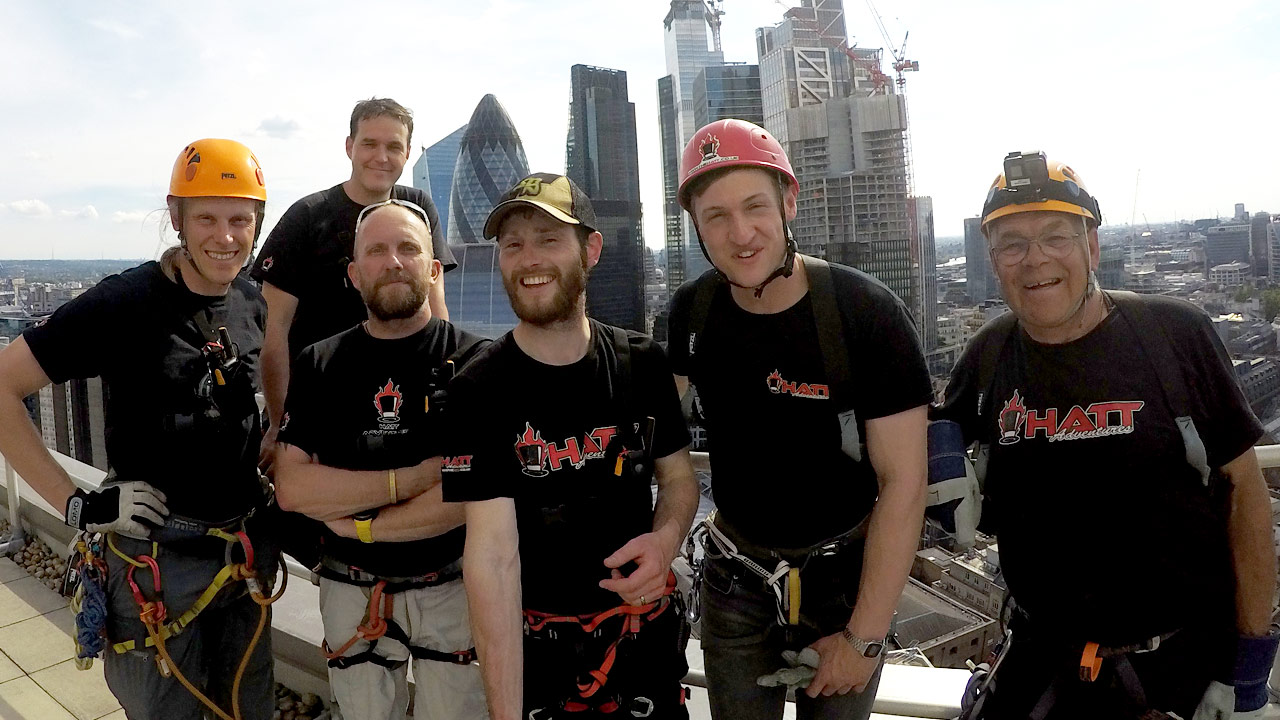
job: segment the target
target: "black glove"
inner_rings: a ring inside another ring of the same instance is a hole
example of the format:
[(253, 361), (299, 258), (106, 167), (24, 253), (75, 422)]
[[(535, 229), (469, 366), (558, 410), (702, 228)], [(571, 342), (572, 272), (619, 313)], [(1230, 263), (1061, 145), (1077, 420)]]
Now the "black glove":
[(106, 486), (95, 492), (87, 492), (79, 488), (68, 501), (66, 509), (66, 523), (75, 528), (92, 532), (114, 532), (135, 538), (144, 539), (150, 536), (150, 528), (138, 521), (143, 520), (158, 526), (163, 524), (168, 511), (164, 503), (165, 495), (142, 481), (130, 481)]

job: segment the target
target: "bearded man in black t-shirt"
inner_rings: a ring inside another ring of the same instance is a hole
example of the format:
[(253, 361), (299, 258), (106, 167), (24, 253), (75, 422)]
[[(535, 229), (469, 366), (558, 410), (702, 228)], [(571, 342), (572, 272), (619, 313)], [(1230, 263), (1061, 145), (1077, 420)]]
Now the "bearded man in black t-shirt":
[(784, 667), (782, 652), (812, 648), (819, 657), (812, 679), (796, 697), (798, 718), (859, 719), (870, 715), (892, 619), (918, 544), (924, 508), (926, 407), (931, 397), (930, 382), (914, 326), (901, 301), (880, 282), (858, 271), (799, 255), (786, 223), (797, 215), (798, 184), (781, 144), (760, 126), (734, 119), (714, 122), (696, 132), (682, 154), (678, 200), (690, 214), (713, 271), (679, 289), (671, 301), (669, 351), (679, 384), (694, 383), (705, 413), (717, 514), (706, 523), (708, 541), (701, 576), (701, 633), (712, 716), (721, 720), (777, 720), (783, 716), (786, 686), (756, 682)]
[(331, 685), (344, 716), (354, 720), (403, 718), (407, 708), (406, 664), (414, 662), (415, 717), (439, 720), (484, 717), (483, 686), (474, 659), (460, 560), (465, 535), (460, 507), (442, 504), (439, 477), (443, 389), (453, 366), (462, 364), (485, 342), (432, 315), (427, 299), (442, 270), (431, 254), (429, 222), (421, 208), (394, 199), (367, 207), (358, 223), (350, 278), (368, 306), (368, 321), (306, 348), (295, 363), (281, 429), (276, 486), (279, 506), (326, 523), (319, 552), (320, 600)]
[[(261, 462), (270, 465), (289, 381), (290, 363), (306, 347), (347, 329), (366, 319), (366, 308), (347, 276), (347, 266), (353, 256), (353, 241), (357, 215), (366, 206), (392, 198), (411, 202), (423, 208), (432, 230), (432, 253), (446, 272), (457, 266), (442, 233), (437, 210), (428, 192), (396, 184), (408, 159), (414, 122), (411, 111), (389, 98), (374, 98), (357, 103), (351, 115), (345, 151), (351, 162), (351, 178), (331, 188), (308, 195), (294, 203), (273, 228), (258, 255), (251, 274), (261, 285), (268, 307), (267, 333), (263, 350), (263, 387), (270, 424), (263, 439)], [(448, 320), (442, 278), (430, 288), (429, 303), (433, 316)]]
[[(535, 173), (513, 187), (486, 220), (485, 237), (496, 238), (503, 281), (520, 323), (459, 375), (450, 389), (450, 440), (443, 467), (445, 500), (465, 502), (467, 529), (464, 569), (492, 717), (500, 720), (625, 717), (686, 718), (682, 618), (670, 565), (692, 521), (699, 497), (687, 449), (689, 439), (664, 354), (650, 338), (592, 321), (584, 314), (587, 273), (604, 251), (589, 199), (566, 177)], [(651, 478), (657, 476), (656, 506), (651, 493)]]
[(1164, 718), (1166, 712), (1197, 720), (1262, 717), (1278, 639), (1270, 627), (1276, 570), (1269, 497), (1252, 446), (1264, 433), (1236, 382), (1225, 348), (1202, 310), (1174, 298), (1102, 291), (1097, 287), (1099, 206), (1074, 170), (1039, 153), (1011, 153), (987, 196), (981, 225), (1009, 313), (988, 323), (973, 339), (955, 368), (934, 420), (958, 425), (959, 448), (974, 441), (985, 482), (981, 530), (996, 534), (1012, 606), (1004, 655), (989, 689), (978, 696), (966, 718)]

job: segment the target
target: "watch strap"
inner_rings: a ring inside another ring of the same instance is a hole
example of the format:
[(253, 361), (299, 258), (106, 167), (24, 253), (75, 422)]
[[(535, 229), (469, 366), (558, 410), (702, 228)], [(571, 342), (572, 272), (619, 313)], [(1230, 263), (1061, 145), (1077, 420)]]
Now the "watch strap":
[(374, 541), (371, 530), (371, 526), (374, 516), (353, 519), (358, 539), (363, 543), (373, 543)]
[(865, 640), (857, 636), (847, 627), (842, 629), (841, 633), (845, 640), (860, 654), (864, 657), (871, 658), (879, 657), (883, 653), (884, 647), (884, 640), (871, 641)]

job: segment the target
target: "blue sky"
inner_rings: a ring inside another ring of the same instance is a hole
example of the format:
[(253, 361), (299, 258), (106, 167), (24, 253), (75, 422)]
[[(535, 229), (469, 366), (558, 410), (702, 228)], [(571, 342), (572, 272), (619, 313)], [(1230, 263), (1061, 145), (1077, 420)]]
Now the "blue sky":
[[(563, 171), (570, 65), (584, 63), (626, 70), (637, 115), (646, 242), (662, 244), (655, 81), (665, 73), (662, 25), (667, 1), (495, 0), (337, 3), (281, 2), (162, 3), (140, 2), (9, 3), (0, 30), (0, 257), (153, 257), (174, 238), (162, 232), (159, 216), (173, 159), (188, 140), (229, 136), (252, 146), (264, 165), (270, 193), (266, 228), (297, 198), (345, 179), (350, 169), (342, 147), (352, 103), (370, 95), (392, 96), (416, 111), (414, 153), (465, 123), (482, 94), (494, 92), (512, 116), (534, 170)], [(1280, 181), (1273, 166), (1279, 154), (1280, 4), (1272, 0), (1019, 2), (999, 0), (879, 0), (880, 11), (896, 42), (910, 29), (909, 53), (922, 67), (907, 80), (917, 193), (933, 196), (939, 236), (960, 235), (962, 218), (974, 215), (1007, 150), (1042, 149), (1079, 170), (1111, 223), (1229, 215), (1237, 201), (1254, 210), (1280, 211)], [(726, 60), (755, 62), (754, 29), (780, 21), (783, 5), (775, 0), (725, 0), (724, 41)], [(864, 0), (845, 0), (848, 31), (863, 48), (883, 45)]]

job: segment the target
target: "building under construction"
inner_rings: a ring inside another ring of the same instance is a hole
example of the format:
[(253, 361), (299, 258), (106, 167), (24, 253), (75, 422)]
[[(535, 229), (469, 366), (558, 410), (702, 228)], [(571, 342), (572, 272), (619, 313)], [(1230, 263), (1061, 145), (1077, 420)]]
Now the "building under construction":
[(883, 281), (907, 304), (919, 322), (933, 314), (933, 309), (923, 307), (921, 252), (912, 217), (908, 124), (905, 101), (880, 69), (880, 52), (849, 47), (846, 41), (842, 0), (802, 0), (802, 5), (787, 11), (781, 24), (756, 30), (765, 125), (784, 145), (800, 183), (798, 214), (791, 226), (801, 252), (858, 268)]

